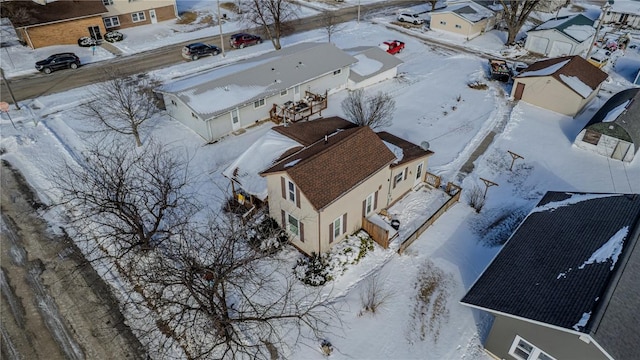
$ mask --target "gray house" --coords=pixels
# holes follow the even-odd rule
[[[181,122],[208,141],[214,141],[232,132],[245,128],[270,117],[270,110],[279,105],[290,104],[303,100],[311,93],[324,95],[347,87],[349,78],[349,67],[358,60],[330,43],[302,43],[206,72],[169,83],[155,90],[163,99],[167,111],[172,117]]]
[[[554,57],[570,55],[579,55],[588,50],[595,33],[594,21],[581,14],[566,16],[551,19],[528,31],[525,45],[525,49],[531,52],[541,54],[550,57]]]
[[[631,88],[620,92],[612,96],[594,115],[577,136],[574,144],[579,147],[613,159],[631,162],[640,147],[640,88]]]
[[[491,313],[495,318],[485,343],[485,350],[496,358],[524,360],[599,359],[640,359],[640,243],[640,194],[611,194],[548,192],[512,235],[499,253],[476,281],[460,302],[465,305]]]

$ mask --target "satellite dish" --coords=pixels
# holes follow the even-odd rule
[[[430,145],[428,141],[422,141],[420,145],[421,148],[426,151],[429,150]]]

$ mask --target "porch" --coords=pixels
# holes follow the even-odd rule
[[[317,113],[321,116],[321,111],[327,108],[328,102],[327,92],[323,95],[313,93],[309,91],[305,91],[305,97],[298,101],[288,101],[281,105],[275,104],[272,107],[269,112],[270,120],[277,124],[280,124],[286,122],[297,122],[303,120],[308,120],[313,115]]]

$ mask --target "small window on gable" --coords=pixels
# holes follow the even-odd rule
[[[516,336],[513,342],[509,351],[509,354],[520,360],[556,360],[556,359],[545,353],[540,349],[536,347],[519,336]]]
[[[263,98],[261,99],[260,99],[254,102],[254,108],[258,108],[264,106],[265,104],[265,99]]]
[[[462,28],[462,26],[458,24],[457,25],[456,23],[455,28],[460,29]]]
[[[194,113],[192,112],[191,114],[193,118],[199,119],[198,118],[198,116]]]
[[[341,73],[341,69],[338,69],[334,71],[333,74],[334,76],[339,74]]]
[[[439,23],[442,25],[446,25],[447,24],[446,21],[442,21],[442,19]]]
[[[288,200],[292,201],[295,205],[296,201],[296,191],[295,184],[292,182],[287,180],[287,186]]]
[[[172,99],[171,102],[172,105],[177,106],[177,102],[176,101]]]

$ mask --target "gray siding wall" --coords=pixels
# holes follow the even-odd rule
[[[495,315],[495,320],[485,344],[485,348],[494,355],[501,359],[507,359],[511,360],[518,359],[508,354],[516,335],[558,360],[567,359],[596,360],[605,360],[608,358],[592,343],[588,344],[578,338],[579,336],[562,331],[507,317],[499,315]]]
[[[203,138],[208,139],[207,122],[199,118],[192,117],[192,110],[179,99],[175,96],[171,94],[163,94],[164,101],[166,109],[169,115],[191,129]]]

